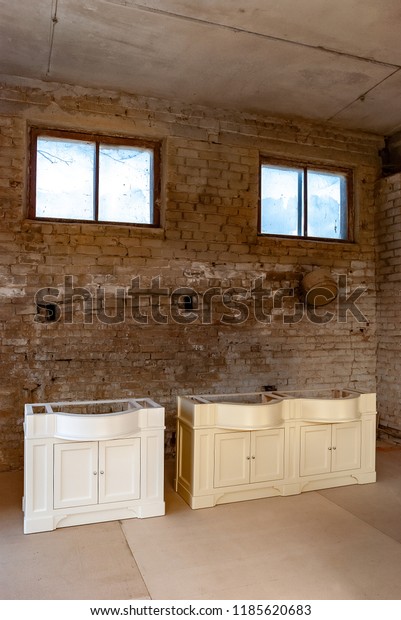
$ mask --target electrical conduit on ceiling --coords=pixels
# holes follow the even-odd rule
[[[58,18],[57,14],[58,8],[58,0],[52,0],[51,15],[50,33],[49,40],[49,50],[47,67],[46,74],[47,78],[50,74],[51,68],[51,64],[53,48],[55,31],[56,24],[58,23]]]

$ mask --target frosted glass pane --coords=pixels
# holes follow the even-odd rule
[[[300,169],[292,169],[273,166],[262,166],[261,191],[261,232],[269,234],[292,235],[302,235],[303,227],[303,171]]]
[[[346,176],[323,172],[308,172],[307,184],[308,190],[308,217],[307,232],[308,236],[329,238],[336,239],[342,239],[347,237],[347,222],[346,185]]]
[[[36,217],[94,220],[94,203],[93,198],[95,145],[89,142],[74,140],[68,140],[50,137],[40,137],[37,141],[36,208]]]
[[[153,154],[151,150],[141,149],[137,147],[128,147],[101,145],[99,155],[99,221],[152,224],[153,219]]]

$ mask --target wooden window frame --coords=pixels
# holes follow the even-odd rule
[[[28,194],[28,218],[32,220],[70,223],[75,223],[132,226],[150,228],[160,227],[161,175],[161,142],[120,136],[114,136],[97,133],[75,131],[34,127],[30,127],[30,136],[29,166],[28,173],[29,177]],[[39,137],[52,137],[71,140],[94,142],[96,151],[94,170],[94,219],[40,217],[36,216],[36,189],[37,167],[37,142]],[[106,221],[98,219],[99,158],[99,144],[104,144],[113,146],[146,148],[153,151],[153,166],[152,211],[153,217],[151,223],[134,222]]]
[[[290,239],[316,241],[322,241],[336,243],[354,243],[354,238],[355,213],[354,204],[354,172],[352,168],[347,168],[342,166],[330,165],[316,161],[293,160],[279,159],[273,158],[266,156],[261,156],[259,166],[259,193],[258,216],[258,234],[263,237],[274,237]],[[288,235],[276,233],[270,233],[262,232],[262,166],[274,166],[286,168],[302,169],[303,173],[304,222],[302,235]],[[316,172],[326,172],[345,176],[346,180],[347,216],[347,234],[346,238],[317,237],[307,235],[307,171]]]

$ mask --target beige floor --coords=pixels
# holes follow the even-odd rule
[[[378,483],[333,489],[284,498],[280,497],[225,505],[193,512],[172,490],[173,468],[169,462],[166,468],[166,517],[140,520],[136,519],[60,529],[53,532],[23,535],[21,506],[22,472],[0,473],[0,599],[5,600],[83,600],[106,600],[153,599],[157,600],[320,599],[401,599],[401,446],[381,444],[377,452]]]

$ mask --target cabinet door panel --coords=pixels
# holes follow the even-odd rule
[[[75,442],[77,443],[54,444],[54,509],[60,508],[89,505],[97,503],[98,474],[98,446],[97,442]]]
[[[313,425],[301,427],[300,465],[300,475],[304,476],[327,473],[331,472],[331,425]]]
[[[99,503],[114,502],[137,499],[140,497],[140,438],[131,438],[131,439],[107,441],[100,442],[99,447]]]
[[[273,429],[264,431],[258,431],[251,434],[251,482],[261,482],[282,479],[284,475],[284,429]]]
[[[332,471],[342,471],[360,468],[361,456],[361,427],[360,422],[353,422],[355,423],[334,424],[332,431],[332,442],[333,446],[332,455]]]
[[[233,432],[231,433],[219,433],[215,435],[215,472],[214,487],[221,487],[245,484],[249,483],[249,468],[250,458],[249,454],[250,448],[250,432]]]

